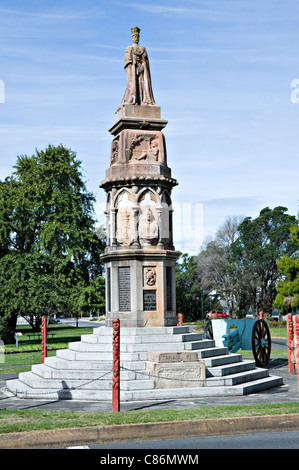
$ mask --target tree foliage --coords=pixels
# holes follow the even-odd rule
[[[3,338],[5,342],[12,342],[17,315],[25,316],[33,326],[38,326],[38,319],[42,314],[62,308],[73,308],[84,290],[90,288],[91,282],[101,283],[102,267],[100,261],[100,254],[103,249],[103,242],[96,237],[95,224],[93,209],[94,197],[88,192],[82,179],[81,164],[74,152],[60,145],[56,147],[50,145],[43,151],[38,151],[30,157],[26,155],[18,157],[13,174],[0,184],[0,314],[2,318]],[[95,304],[100,305],[103,291],[99,290],[99,298]]]
[[[261,309],[267,312],[271,312],[276,294],[276,284],[281,278],[281,273],[278,268],[278,261],[285,256],[292,256],[298,249],[290,237],[290,227],[297,224],[295,216],[287,214],[287,208],[279,206],[271,210],[268,206],[262,210],[257,218],[228,218],[225,223],[217,232],[216,239],[210,242],[198,256],[199,274],[205,287],[214,288],[227,303],[229,314],[236,314],[243,317],[251,306],[256,313]]]
[[[296,247],[290,237],[290,227],[296,223],[296,217],[291,215],[287,214],[287,208],[279,206],[272,210],[267,207],[260,212],[259,216],[255,220],[249,217],[245,218],[238,228],[239,232],[239,236],[233,247],[233,250],[239,263],[241,263],[243,270],[249,272],[251,279],[251,284],[254,295],[252,299],[253,305],[256,310],[259,308],[268,312],[272,311],[274,300],[276,296],[276,285],[281,276],[277,263],[284,255],[289,256],[296,252]]]
[[[290,230],[292,242],[297,245],[297,252],[292,256],[285,256],[278,261],[278,268],[284,277],[284,280],[277,283],[277,295],[275,299],[274,306],[282,313],[287,313],[294,310],[296,312],[299,307],[299,226],[293,226]]]
[[[237,266],[234,259],[231,247],[238,234],[238,226],[243,217],[239,216],[227,217],[223,225],[218,230],[216,234],[215,240],[209,242],[204,250],[197,256],[198,273],[207,292],[216,292],[220,298],[226,302],[229,313],[233,313],[235,309],[235,305],[238,297],[238,292],[236,285],[239,275]]]
[[[182,313],[185,321],[194,321],[202,319],[208,311],[214,308],[218,308],[219,304],[216,297],[209,295],[211,293],[203,288],[201,280],[197,273],[198,269],[196,257],[181,253],[179,261],[176,265],[176,289],[177,309],[178,313]]]

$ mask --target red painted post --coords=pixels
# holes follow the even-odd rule
[[[294,318],[294,329],[295,343],[296,361],[297,376],[298,388],[298,395],[299,393],[299,316],[297,313]]]
[[[264,315],[263,311],[260,311],[259,313],[259,317],[260,319],[264,319]]]
[[[289,374],[295,374],[295,366],[294,349],[294,345],[293,322],[292,313],[287,314],[287,336],[288,356],[288,362]]]
[[[45,363],[44,362],[45,357],[47,357],[47,318],[46,316],[42,316],[42,325],[41,330],[42,334],[41,351],[41,363]]]
[[[182,313],[179,313],[178,316],[178,326],[183,326],[183,317]]]
[[[119,398],[120,392],[120,337],[120,323],[119,319],[114,319],[113,322],[113,364],[112,368],[113,372],[112,391],[112,412],[120,412],[120,402]]]

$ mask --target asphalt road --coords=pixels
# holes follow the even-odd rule
[[[70,449],[84,449],[127,450],[139,450],[154,449],[158,450],[163,449],[165,450],[170,449],[188,449],[192,450],[205,449],[294,449],[299,449],[299,431],[293,431],[291,432],[277,432],[250,434],[223,435],[217,436],[198,437],[164,440],[138,441],[99,445],[70,447]]]
[[[79,319],[78,322],[78,327],[81,328],[94,328],[106,326],[104,321],[91,321],[83,319]],[[59,320],[59,324],[67,324],[72,326],[76,326],[77,322],[76,319],[70,318],[60,318]]]

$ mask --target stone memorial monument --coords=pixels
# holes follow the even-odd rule
[[[121,356],[117,361],[120,372],[120,401],[163,400],[185,398],[244,395],[280,386],[283,382],[281,378],[269,375],[269,370],[256,367],[255,361],[243,361],[241,354],[229,352],[228,347],[217,346],[214,339],[203,337],[203,333],[193,332],[192,326],[177,326],[175,282],[175,265],[178,255],[173,246],[171,192],[177,181],[171,177],[171,170],[167,164],[165,138],[161,131],[168,122],[161,118],[160,107],[156,105],[153,94],[148,56],[145,48],[139,45],[140,28],[134,27],[132,31],[133,45],[126,48],[124,66],[127,77],[125,93],[116,113],[116,121],[109,130],[113,136],[111,146],[110,165],[100,186],[106,191],[107,199],[106,215],[107,227],[107,245],[102,258],[106,268],[106,326],[94,328],[93,333],[82,335],[81,340],[70,343],[68,348],[56,350],[56,356],[44,358],[43,363],[33,365],[31,371],[20,373],[18,379],[8,380],[4,392],[20,398],[111,401],[113,381],[112,324],[114,319],[120,319],[120,339],[117,346]]]
[[[140,28],[132,27],[133,44],[125,49],[124,66],[127,77],[125,93],[116,112],[116,121],[109,130],[114,137],[111,146],[110,166],[106,173],[106,177],[100,185],[107,193],[106,221],[107,233],[107,246],[102,258],[106,268],[106,325],[111,327],[113,318],[119,318],[121,327],[170,326],[177,325],[175,285],[175,263],[178,257],[173,245],[171,190],[178,182],[172,178],[167,162],[165,138],[161,131],[168,122],[161,118],[160,107],[156,105],[153,94],[149,62],[146,49],[139,45]]]

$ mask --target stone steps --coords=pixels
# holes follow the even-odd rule
[[[255,361],[241,361],[243,362],[231,363],[227,364],[217,367],[207,367],[206,370],[207,377],[221,377],[226,375],[230,375],[235,373],[242,372],[247,370],[251,370],[255,368]]]
[[[214,340],[197,340],[199,341],[185,342],[177,342],[171,343],[170,347],[168,343],[164,342],[160,343],[159,342],[135,343],[126,343],[120,342],[120,353],[143,352],[148,352],[150,346],[150,351],[168,351],[171,349],[172,351],[195,350],[214,346],[215,344]],[[98,352],[102,353],[106,352],[112,352],[112,344],[103,344],[99,342],[95,343],[79,341],[75,342],[69,344],[69,350],[73,351],[84,352]]]
[[[120,337],[120,345],[141,344],[148,344],[157,343],[161,345],[161,343],[169,343],[170,339],[170,334],[148,335],[144,335],[134,336],[127,334],[122,333]],[[101,335],[93,333],[88,335],[82,335],[80,342],[87,343],[102,344],[110,346],[112,345],[112,340],[111,342],[112,335]],[[201,333],[196,333],[180,334],[176,333],[171,335],[171,343],[192,342],[202,340],[203,334]]]
[[[112,374],[110,374],[109,378],[84,380],[68,379],[64,378],[63,380],[55,379],[49,379],[39,376],[32,372],[25,372],[19,374],[19,380],[32,389],[55,390],[59,391],[64,390],[80,389],[83,390],[107,390],[111,392],[112,388]],[[147,378],[138,379],[138,380],[123,378],[120,382],[120,390],[132,390],[149,389],[154,388],[154,381]]]
[[[112,372],[86,371],[80,370],[80,380],[78,380],[78,370],[59,370],[43,365],[34,365],[31,372],[24,372],[20,374],[19,379],[32,388],[54,388],[58,390],[66,388],[68,389],[79,386],[83,388],[98,388],[99,386],[105,388],[111,388],[112,380]],[[217,386],[235,385],[260,378],[266,377],[270,374],[267,369],[261,369],[255,368],[248,371],[237,372],[227,375],[207,377],[206,382],[206,386],[212,387]],[[139,387],[149,388],[150,374],[146,371],[141,372],[130,370],[120,370],[120,384],[125,386],[124,390],[133,385],[126,382],[134,381],[138,382]]]
[[[111,356],[111,360],[90,361],[86,360],[70,360],[62,359],[56,356],[49,357],[45,358],[44,364],[49,366],[55,369],[66,370],[71,370],[94,371],[106,371],[111,370],[112,364],[112,354]],[[138,370],[146,370],[146,361],[121,361],[121,365],[129,369]]]
[[[120,382],[120,399],[124,401],[162,400],[172,398],[185,398],[189,397],[242,395],[281,385],[283,380],[278,377],[271,377],[268,370],[255,367],[255,361],[243,361],[241,354],[229,354],[228,349],[224,347],[216,347],[213,340],[202,339],[202,333],[192,333],[189,327],[154,327],[152,328],[122,328],[120,336],[120,361],[121,365]],[[7,389],[21,397],[47,399],[65,399],[111,401],[112,393],[112,328],[95,328],[92,335],[82,335],[82,341],[70,343],[69,348],[56,351],[56,356],[45,358],[45,363],[32,366],[31,372],[20,373],[18,379],[7,381]],[[150,375],[148,367],[148,353],[175,353],[184,351],[193,355],[206,365],[206,378],[194,381],[194,385],[188,379],[188,384],[179,378],[171,379],[172,385],[159,375],[159,381],[165,382],[165,388],[155,388],[155,377]],[[188,368],[188,362],[184,362],[184,370]]]
[[[202,359],[201,360],[205,363],[206,367],[217,367],[224,365],[231,364],[242,361],[242,356],[241,354],[231,353],[231,354],[215,356]]]
[[[282,378],[270,376],[269,377],[238,385],[222,387],[223,386],[213,387],[182,388],[162,389],[140,390],[127,391],[123,390],[120,391],[120,401],[136,401],[159,400],[187,398],[210,397],[241,396],[252,393],[256,393],[282,385],[283,383]],[[40,390],[29,387],[19,380],[9,380],[10,384],[9,389],[20,398],[32,398],[46,400],[69,399],[87,401],[111,401],[113,392],[104,390],[84,390],[80,389],[72,390],[67,389],[58,391],[46,389]]]

